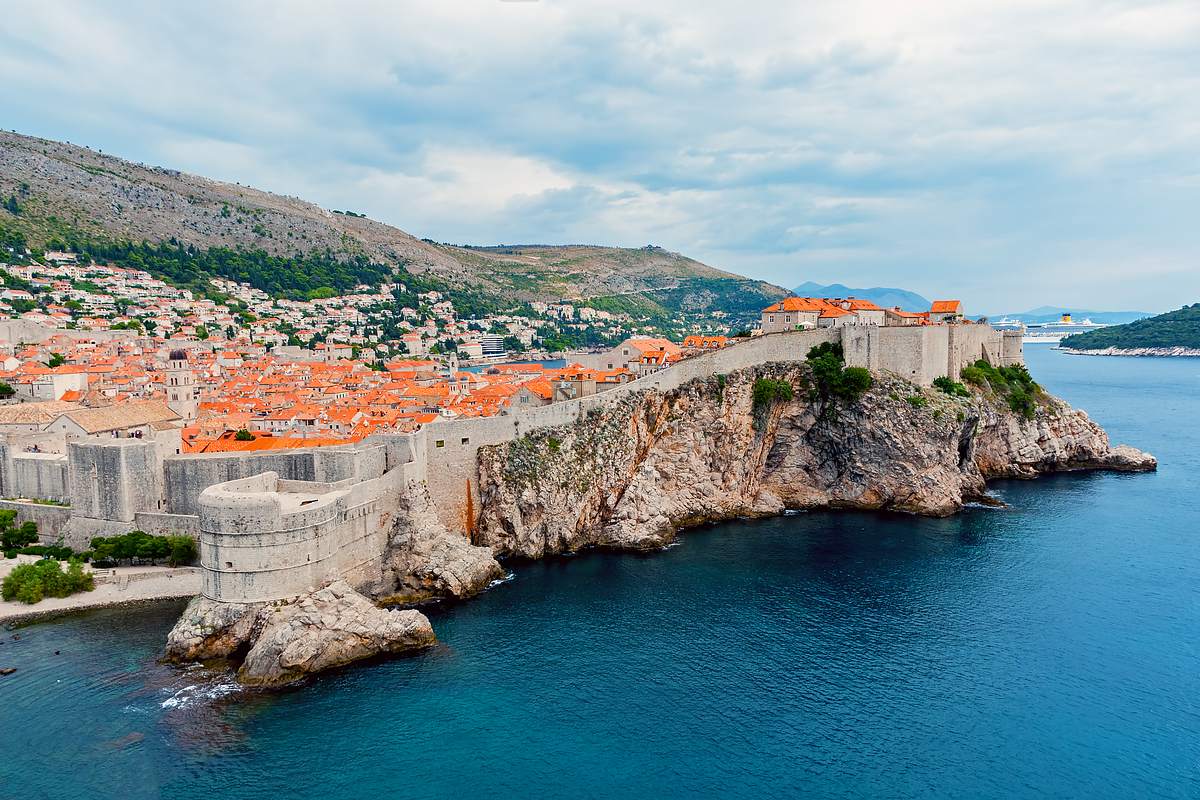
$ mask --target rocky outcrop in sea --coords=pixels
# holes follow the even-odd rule
[[[202,597],[194,598],[168,636],[166,655],[168,661],[183,662],[241,658],[236,678],[245,685],[273,687],[289,684],[306,676],[377,655],[421,649],[432,645],[436,640],[429,620],[417,610],[389,610],[380,608],[343,581],[337,581],[304,595],[284,601],[242,605],[216,602]]]
[[[1082,412],[1044,394],[1031,420],[1013,411],[1003,399],[977,390],[962,399],[888,375],[876,375],[874,387],[856,402],[817,397],[804,364],[771,364],[694,382],[667,393],[649,391],[628,396],[567,426],[537,431],[513,442],[481,449],[479,460],[481,512],[475,540],[503,556],[537,557],[595,546],[625,549],[651,549],[669,542],[681,527],[736,517],[770,515],[789,509],[885,509],[937,516],[953,514],[970,501],[988,501],[986,479],[1005,476],[1031,477],[1044,472],[1085,469],[1153,470],[1154,458],[1131,448],[1112,448],[1104,431]],[[752,386],[760,377],[787,381],[797,389],[793,400],[755,406]]]

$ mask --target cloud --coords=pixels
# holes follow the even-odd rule
[[[960,294],[975,308],[992,312],[1042,303],[1163,308],[1200,297],[1199,231],[1185,210],[1197,205],[1195,142],[1200,131],[1200,7],[1190,0],[980,0],[782,4],[761,0],[711,7],[682,0],[509,3],[362,2],[336,7],[312,1],[170,7],[141,1],[113,6],[12,0],[7,13],[22,24],[0,30],[0,69],[8,77],[4,126],[365,212],[421,236],[463,242],[569,241],[628,245],[659,244],[726,268],[792,286],[804,280],[903,285],[930,294]]]

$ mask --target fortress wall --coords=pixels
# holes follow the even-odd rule
[[[382,474],[386,459],[386,448],[382,446],[346,446],[246,453],[227,453],[184,455],[168,457],[163,461],[166,510],[173,514],[195,515],[199,513],[198,497],[207,487],[270,471],[292,480],[335,482],[364,475],[372,478]]]
[[[6,460],[4,475],[3,490],[4,497],[28,498],[69,502],[71,497],[70,482],[67,456],[63,454],[37,453],[16,453]]]
[[[499,416],[437,422],[424,428],[427,484],[440,520],[450,531],[465,532],[467,487],[469,480],[475,508],[480,507],[477,492],[477,452],[479,447],[507,442],[540,428],[572,424],[592,409],[605,406],[617,397],[646,390],[669,391],[697,378],[704,378],[770,362],[803,360],[811,348],[823,342],[838,342],[846,329],[816,329],[766,335],[719,350],[708,352],[683,361],[668,369],[641,377],[629,383],[598,394]]]
[[[27,320],[17,319],[0,320],[0,344],[39,344],[54,336],[61,336],[77,341],[111,341],[119,339],[135,339],[139,334],[135,331],[92,331],[54,328]]]
[[[199,540],[199,517],[192,515],[181,515],[165,513],[147,512],[136,512],[134,522],[136,528],[152,535],[170,536],[177,535],[186,535]]]
[[[364,481],[347,481],[336,484],[280,480],[277,473],[269,472],[207,488],[200,496],[200,545],[204,596],[229,602],[255,602],[293,596],[313,589],[329,578],[342,577],[357,585],[379,580],[381,558],[398,503],[406,471],[401,468]]]
[[[51,544],[56,543],[71,517],[72,509],[66,506],[57,506],[18,501],[0,500],[0,509],[16,510],[16,521],[18,525],[28,521],[34,522],[38,527],[39,544]]]
[[[1010,366],[1025,363],[1023,352],[1023,335],[1021,331],[1001,331],[1001,357],[1003,366]]]
[[[1002,335],[987,325],[956,325],[948,326],[950,334],[950,349],[945,373],[954,380],[958,380],[962,368],[968,366],[981,359],[987,360],[992,365],[1003,365],[1002,346]]]
[[[90,439],[68,442],[70,498],[76,517],[132,523],[137,511],[158,511],[161,504],[162,464],[155,442],[132,439]]]

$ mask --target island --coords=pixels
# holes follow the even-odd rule
[[[1116,325],[1065,337],[1060,344],[1061,349],[1075,354],[1098,355],[1169,356],[1200,356],[1200,302],[1171,312],[1121,325]]]

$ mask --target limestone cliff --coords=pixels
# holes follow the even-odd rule
[[[460,533],[449,532],[440,522],[432,506],[427,489],[422,484],[414,483],[408,486],[401,501],[403,506],[389,535],[388,548],[384,560],[384,587],[373,593],[381,600],[392,603],[413,602],[436,597],[466,598],[483,590],[492,582],[505,574],[488,548],[475,546]]]
[[[481,513],[475,540],[502,555],[535,557],[593,546],[640,549],[662,546],[683,526],[739,516],[773,514],[786,509],[842,508],[887,509],[940,516],[956,513],[966,502],[986,498],[986,478],[1002,476],[1030,476],[1050,470],[1100,468],[1154,469],[1154,459],[1131,448],[1112,449],[1104,432],[1084,414],[1049,396],[1042,397],[1032,420],[1016,414],[1000,399],[979,391],[960,399],[886,375],[875,375],[875,386],[857,401],[823,400],[810,387],[810,375],[802,363],[768,365],[693,382],[667,393],[648,391],[629,395],[562,428],[540,430],[513,442],[479,450]],[[751,389],[758,378],[784,379],[796,388],[793,400],[754,407]]]
[[[277,602],[242,605],[215,602],[202,597],[194,598],[168,637],[166,659],[178,662],[242,657],[237,677],[242,684],[271,687],[287,684],[314,673],[382,654],[406,651],[428,647],[436,641],[429,620],[417,610],[382,610],[341,580],[299,597]]]

